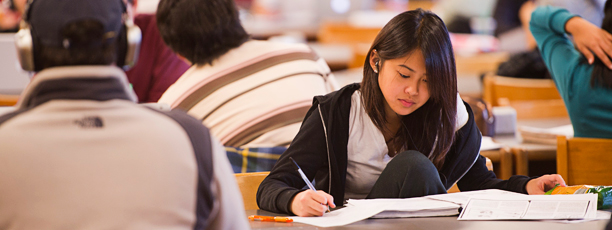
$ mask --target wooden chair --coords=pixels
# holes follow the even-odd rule
[[[487,156],[486,158],[486,164],[487,168],[489,171],[493,171],[493,164],[491,160]],[[457,185],[455,183],[447,192],[449,193],[460,192]]]
[[[241,194],[242,194],[245,210],[259,209],[256,200],[256,195],[258,188],[261,183],[269,174],[269,172],[253,172],[251,173],[236,173],[235,175]]]
[[[347,65],[348,68],[354,68],[363,66],[370,46],[374,40],[381,28],[357,27],[344,22],[323,22],[320,27],[319,31],[317,33],[317,41],[323,44],[342,44],[349,45],[353,53],[353,58]]]
[[[569,117],[563,101],[555,86],[554,82],[550,79],[527,79],[497,76],[490,74],[485,76],[484,80],[483,95],[483,99],[489,102],[494,106],[510,106],[517,110],[517,119],[545,118],[556,117]]]
[[[572,138],[568,139],[564,136],[557,136],[557,173],[563,177],[567,185],[612,185],[612,171],[610,167],[612,164],[612,139],[584,138]]]
[[[497,150],[488,150],[479,152],[481,155],[487,158],[487,162],[491,161],[491,167],[488,169],[494,171],[499,179],[509,179],[513,174],[514,166],[513,162],[514,162],[511,148],[505,147],[502,148]],[[498,163],[499,167],[493,170],[493,163]]]
[[[479,75],[483,73],[492,72],[497,70],[499,65],[509,59],[510,54],[506,52],[490,52],[488,53],[481,53],[474,55],[470,55],[468,56],[455,53],[455,59],[457,72],[459,75],[470,74],[475,74]]]
[[[553,80],[549,79],[527,79],[498,76],[489,74],[484,77],[483,99],[489,102],[494,106],[512,106],[516,111],[517,119],[527,119],[558,118],[569,117],[566,108]],[[515,171],[517,175],[529,175],[529,160],[556,160],[556,155],[554,151],[528,151],[522,148],[512,148],[512,152],[514,159]]]
[[[16,105],[19,98],[19,95],[10,95],[0,94],[0,106],[12,106]]]

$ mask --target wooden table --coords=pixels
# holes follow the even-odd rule
[[[603,230],[609,220],[599,220],[580,223],[566,224],[553,222],[531,221],[458,221],[456,216],[450,217],[405,218],[389,219],[367,219],[343,226],[324,228],[333,230],[346,229],[400,229],[423,230],[433,230],[442,229],[446,230],[457,229],[482,230],[561,230],[592,229]],[[302,230],[319,229],[324,229],[315,226],[298,223],[287,223],[256,221],[250,221],[250,225],[252,229],[298,229]],[[273,216],[276,214],[261,210],[247,210],[245,215],[266,215]]]
[[[550,160],[554,161],[556,158],[557,145],[553,145],[537,143],[523,142],[522,138],[518,132],[513,135],[497,135],[493,140],[510,148],[513,156],[516,175],[529,175],[529,161],[539,161]],[[517,121],[518,126],[526,126],[542,128],[551,128],[571,124],[570,118],[547,118],[545,119],[525,119]]]

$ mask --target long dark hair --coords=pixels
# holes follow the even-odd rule
[[[592,89],[597,86],[601,86],[608,89],[612,89],[612,70],[605,66],[601,60],[595,55],[595,59],[591,76],[590,84]],[[612,33],[612,0],[607,0],[605,4],[604,11],[604,16],[601,28],[606,31]]]
[[[425,59],[428,84],[430,98],[423,106],[412,113],[402,117],[402,125],[393,139],[393,144],[395,151],[416,150],[426,155],[439,170],[443,166],[445,157],[454,142],[455,136],[455,129],[457,94],[456,68],[453,51],[447,29],[442,20],[432,12],[417,9],[399,14],[384,26],[375,39],[366,58],[364,69],[364,77],[361,84],[362,100],[366,111],[377,127],[381,130],[388,130],[384,106],[385,100],[378,84],[378,75],[370,66],[370,57],[372,50],[376,49],[382,65],[385,60],[403,57],[419,48]]]

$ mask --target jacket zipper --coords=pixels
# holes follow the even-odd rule
[[[329,193],[331,193],[331,184],[332,186],[331,179],[331,166],[330,155],[328,138],[327,134],[326,125],[322,115],[322,110],[321,112],[320,104],[317,104],[319,110],[319,114],[321,119],[324,131],[325,138],[326,142],[327,155],[328,161],[328,183]]]
[[[478,159],[478,158],[480,154],[478,153],[476,156],[476,157],[470,167],[466,170],[465,171],[453,184],[455,184],[470,170]]]

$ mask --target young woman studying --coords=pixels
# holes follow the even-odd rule
[[[363,81],[359,84],[352,84],[328,95],[315,97],[297,136],[275,165],[270,174],[260,185],[257,195],[259,208],[273,212],[293,214],[300,216],[322,216],[328,206],[332,208],[350,198],[404,198],[444,193],[456,182],[462,191],[495,188],[538,195],[558,183],[565,186],[563,179],[557,175],[548,175],[532,180],[523,176],[514,176],[508,180],[496,179],[495,174],[486,168],[485,158],[479,155],[481,135],[475,124],[471,108],[458,97],[456,71],[453,51],[447,30],[440,18],[433,13],[419,9],[402,13],[391,20],[380,32],[373,43],[365,62]],[[290,158],[294,159],[309,179],[314,180],[317,191],[305,188],[305,183],[295,169],[295,165]]]

